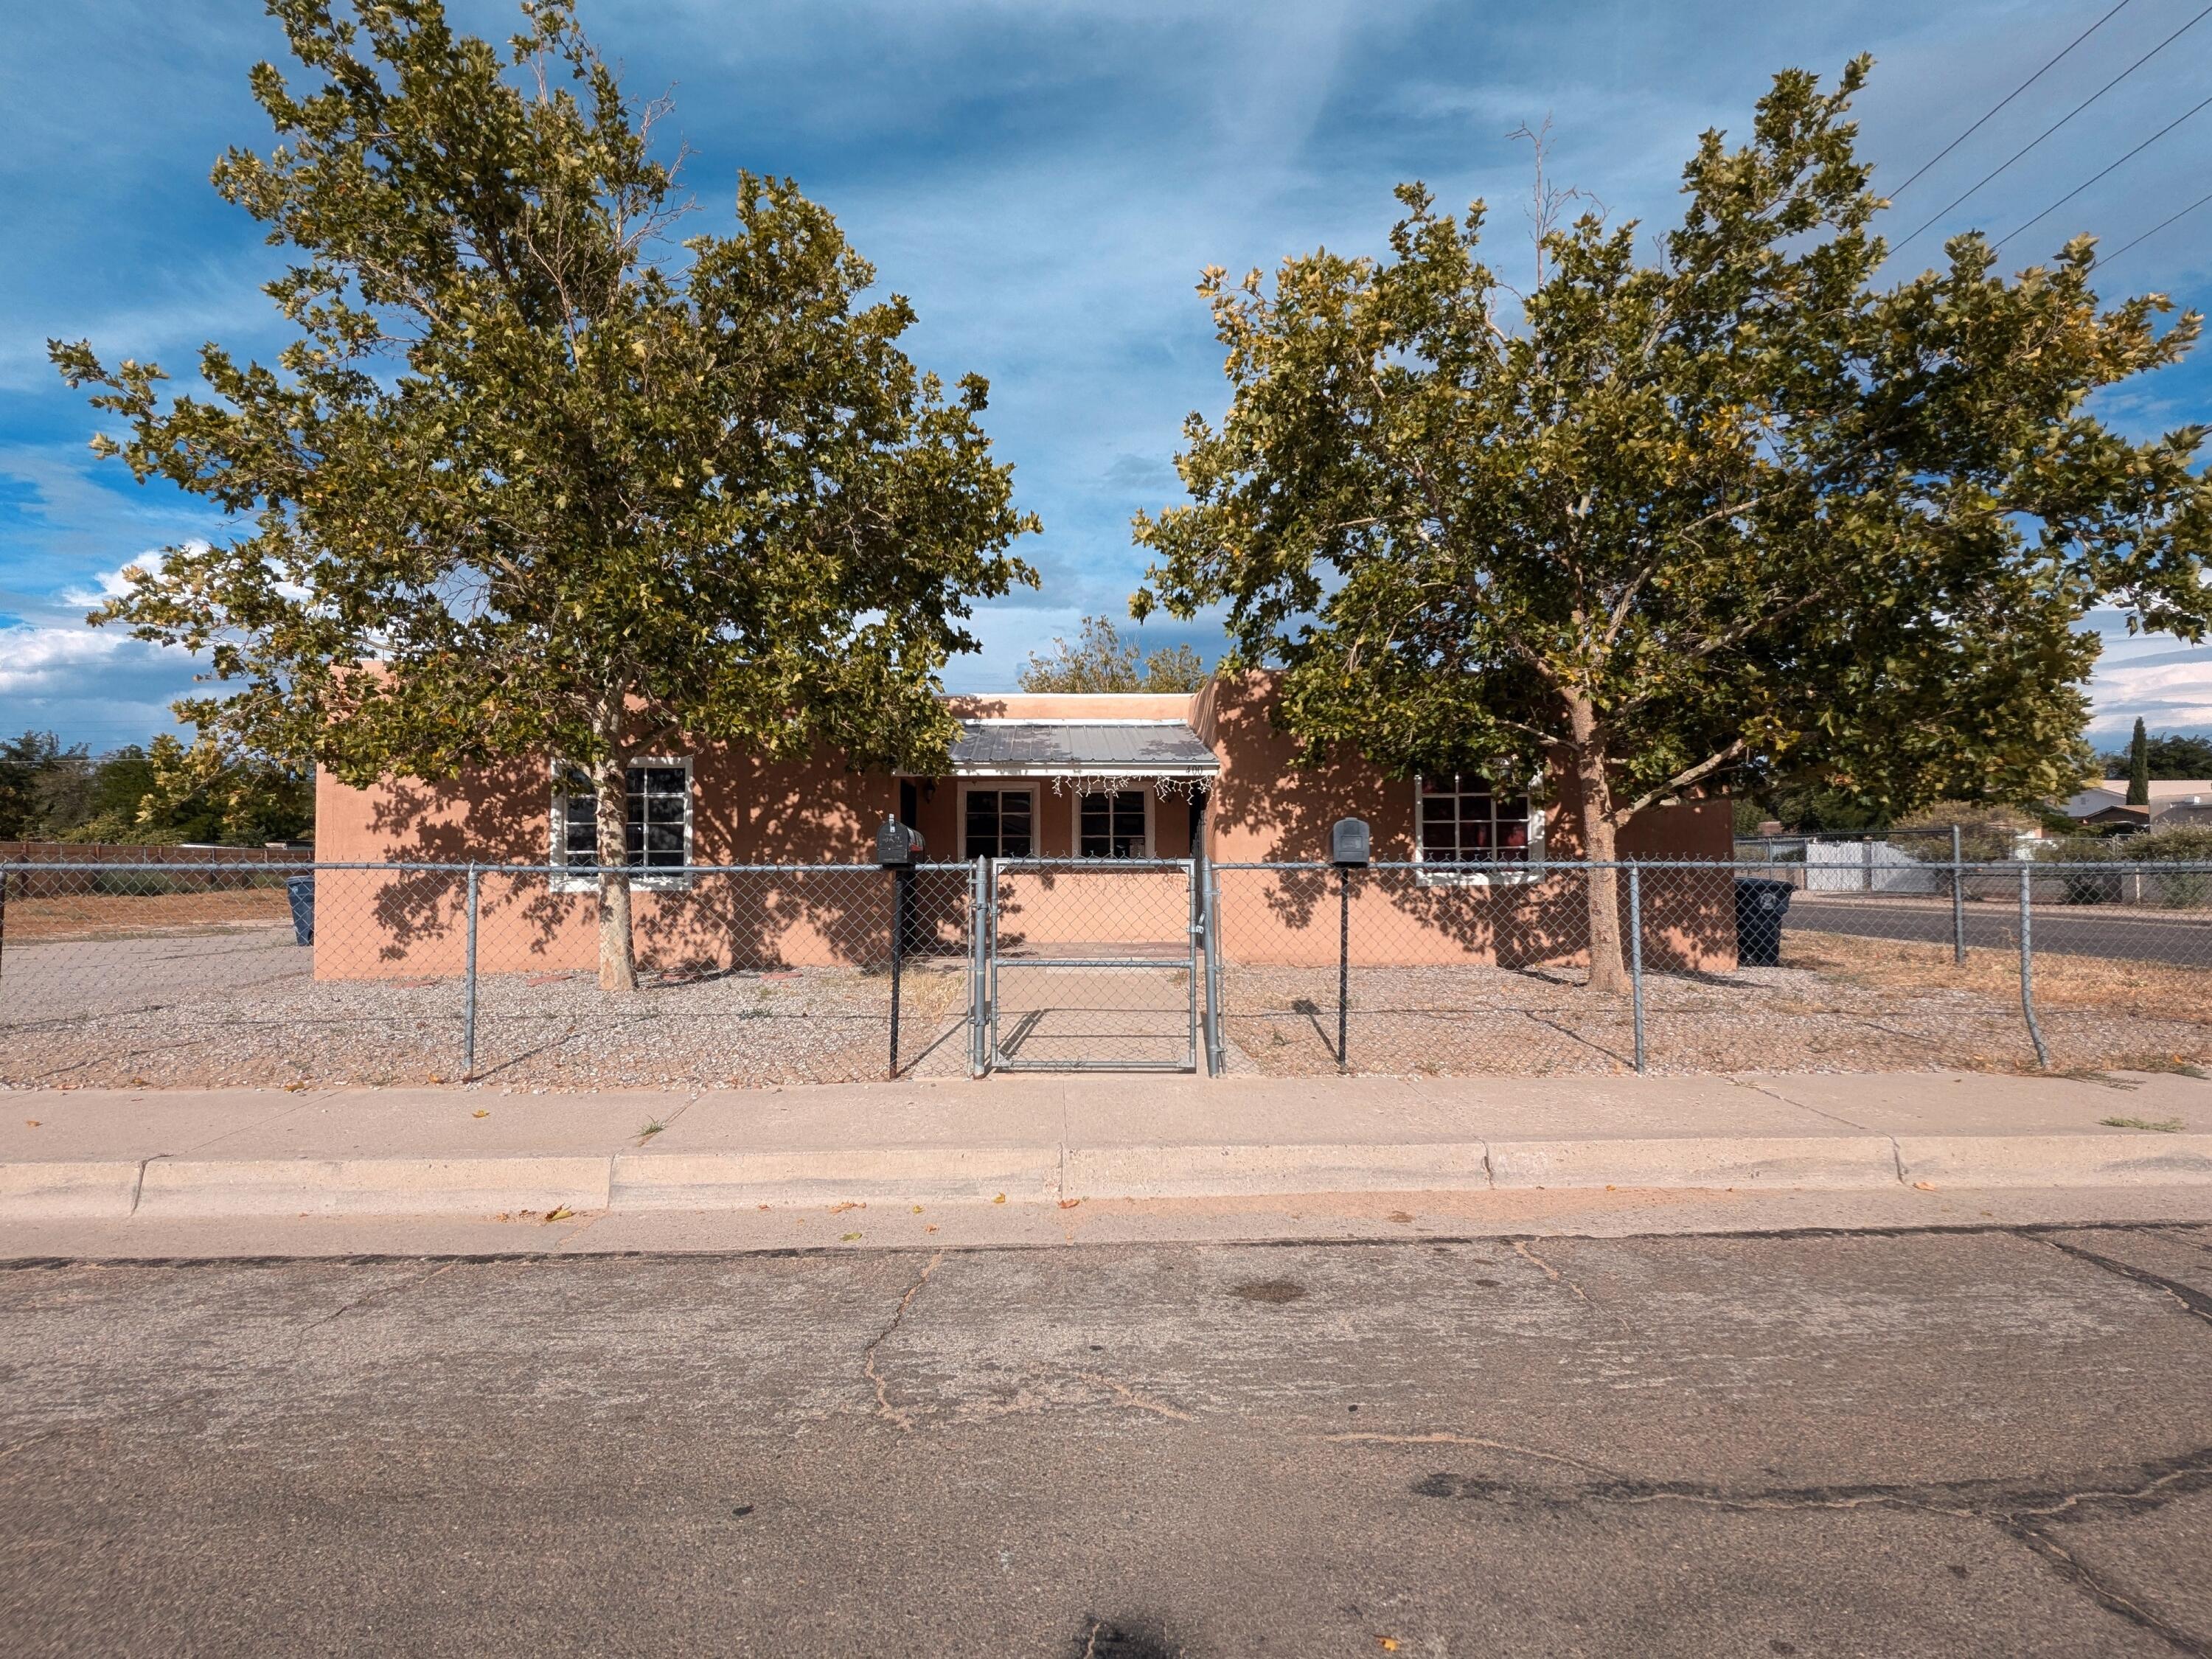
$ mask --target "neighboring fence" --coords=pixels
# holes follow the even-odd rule
[[[599,988],[595,872],[499,865],[257,865],[209,872],[135,861],[0,867],[0,1082],[24,1085],[404,1084],[471,1079],[521,1088],[655,1087],[968,1075],[1001,1060],[1184,1063],[1195,1023],[1207,1070],[1229,1073],[1857,1071],[1956,1066],[2195,1065],[2212,1057],[2212,864],[1923,863],[1929,885],[1809,891],[1783,863],[1406,865],[1004,865],[733,866],[636,878],[632,905],[640,992],[616,996]],[[294,883],[312,883],[312,949],[295,933]],[[1616,939],[1620,984],[1605,982]]]

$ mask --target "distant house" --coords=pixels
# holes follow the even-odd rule
[[[2118,825],[2148,828],[2179,809],[2191,813],[2199,807],[2212,809],[2212,780],[2151,780],[2148,785],[2148,805],[2127,805],[2128,779],[2104,778],[2087,784],[2062,805],[2066,815],[2085,827]],[[2174,817],[2173,822],[2203,822],[2202,817]]]

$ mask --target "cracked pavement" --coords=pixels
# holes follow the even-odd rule
[[[2212,1654],[2212,1227],[2149,1224],[1956,1231],[684,1255],[16,1264],[0,1270],[0,1615],[10,1653],[556,1653],[1192,1655]]]

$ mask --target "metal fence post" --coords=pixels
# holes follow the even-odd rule
[[[1952,847],[1951,878],[1954,956],[1954,964],[1963,965],[1966,958],[1963,898],[1963,866],[1961,828],[1954,823],[1950,829]]]
[[[984,1022],[986,1016],[984,986],[985,916],[982,858],[979,855],[969,862],[969,1070],[971,1077],[981,1078],[985,1071]]]
[[[2039,1025],[2033,999],[2031,921],[2031,870],[2024,862],[2020,870],[2019,942],[2021,996],[2026,1022],[2039,1067],[2049,1068],[2050,1055]]]
[[[465,1057],[464,1083],[475,1075],[477,994],[477,956],[479,871],[473,860],[467,868],[465,884]]]
[[[894,888],[891,930],[890,1027],[888,1079],[896,1080],[899,1073],[901,988],[904,939],[912,867],[908,863],[893,866]]]
[[[0,867],[0,957],[4,957],[6,908],[8,891],[13,872]]]
[[[1645,1073],[1646,1063],[1641,913],[1640,867],[1632,861],[1629,866],[1629,912],[1634,1053],[1634,1070],[1640,1075]]]
[[[1861,843],[1862,852],[1861,860],[1863,870],[1863,890],[1871,892],[1874,889],[1874,843],[1870,838],[1863,838]]]
[[[1223,985],[1219,921],[1220,891],[1218,872],[1210,859],[1204,868],[1206,885],[1204,916],[1206,985],[1206,1035],[1209,1073],[1218,1077],[1225,1069],[1225,1049],[1223,1034]]]
[[[1340,867],[1340,951],[1339,970],[1338,1065],[1340,1073],[1348,1072],[1348,985],[1349,868]]]

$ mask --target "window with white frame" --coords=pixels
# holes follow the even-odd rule
[[[645,884],[672,885],[681,883],[690,863],[692,823],[690,760],[652,759],[632,763],[626,771],[624,840],[626,863]],[[558,865],[591,866],[599,863],[597,797],[587,779],[572,768],[561,771],[553,805],[554,862]]]
[[[963,857],[1029,858],[1034,854],[1035,793],[1029,787],[1003,788],[969,786],[964,788],[963,804]]]
[[[1526,791],[1499,790],[1490,779],[1474,775],[1424,775],[1417,780],[1416,859],[1423,864],[1522,866],[1542,859],[1543,813],[1531,804]],[[1490,872],[1449,872],[1478,881],[1488,878]],[[1525,871],[1498,872],[1520,877]]]
[[[1078,854],[1083,858],[1144,859],[1150,855],[1147,794],[1144,790],[1085,793],[1079,798]]]

